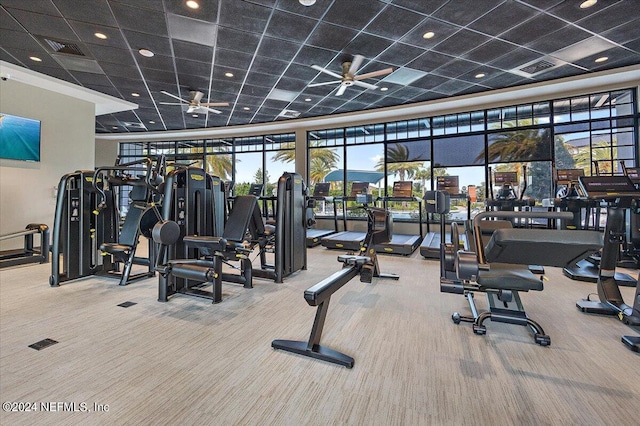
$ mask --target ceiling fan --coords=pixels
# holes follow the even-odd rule
[[[159,102],[160,104],[167,105],[179,105],[188,104],[187,113],[203,113],[212,112],[218,114],[222,113],[220,111],[209,107],[221,107],[230,105],[226,102],[210,103],[202,103],[200,102],[204,94],[199,91],[190,91],[190,100],[188,101],[184,99],[174,95],[166,91],[161,91],[161,93],[176,99],[180,101],[180,103],[175,103]]]
[[[340,84],[335,96],[341,96],[345,91],[348,86],[354,85],[370,89],[378,89],[375,85],[361,81],[365,79],[386,75],[394,72],[393,68],[388,68],[364,74],[357,75],[357,72],[365,58],[361,55],[355,55],[352,61],[346,61],[342,63],[342,75],[326,69],[317,65],[311,65],[312,68],[316,70],[330,75],[340,80],[336,80],[327,82],[309,84],[308,87],[315,87],[332,84]]]

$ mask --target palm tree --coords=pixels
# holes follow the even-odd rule
[[[337,168],[337,164],[340,159],[339,154],[332,149],[324,147],[320,147],[318,141],[314,141],[309,144],[309,175],[310,185],[323,181],[324,177],[331,171]],[[291,163],[295,162],[295,142],[289,142],[283,145],[282,149],[275,153],[272,157],[272,161],[279,161],[287,163]]]
[[[309,175],[310,185],[313,185],[318,182],[322,182],[327,174],[332,171],[332,169],[329,164],[328,164],[319,157],[315,157],[310,160],[310,166]]]
[[[291,163],[295,162],[295,142],[288,142],[283,144],[281,149],[272,156],[272,160],[275,161],[283,162],[287,163]]]
[[[395,145],[387,149],[387,171],[399,176],[399,180],[402,181],[413,178],[417,171],[422,167],[423,161],[417,161],[417,159],[409,159],[409,151],[406,145],[400,144],[395,144]],[[385,159],[381,158],[376,165],[376,171],[384,171],[385,165]]]
[[[208,172],[223,179],[230,179],[232,175],[232,159],[231,155],[227,154],[217,155],[208,155],[206,158]]]
[[[591,170],[594,162],[598,164],[598,170],[601,175],[613,175],[613,159],[617,158],[617,149],[615,145],[617,141],[613,140],[611,145],[605,141],[603,141],[592,144],[591,149],[587,146],[580,148],[578,153],[575,156],[575,164],[577,168],[581,168],[588,172],[591,174],[595,174],[597,170]]]

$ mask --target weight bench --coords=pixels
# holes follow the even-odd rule
[[[195,259],[181,259],[167,260],[164,265],[158,265],[157,269],[161,275],[159,282],[159,301],[166,302],[169,296],[176,293],[186,294],[210,299],[215,303],[222,301],[222,281],[242,284],[246,288],[252,288],[252,264],[248,256],[252,250],[245,248],[243,243],[248,229],[252,213],[257,204],[256,196],[236,196],[233,206],[226,223],[222,236],[184,236],[183,241],[187,247],[198,249],[201,258]],[[171,229],[178,226],[173,221],[165,221],[156,225],[153,232],[154,242],[161,244],[163,255],[158,258],[164,257],[164,250],[167,246],[174,244],[179,239]],[[240,275],[221,272],[223,263],[240,270]],[[201,290],[203,283],[212,283],[212,291]],[[240,267],[236,268],[228,262],[240,260]],[[181,283],[176,282],[175,278],[181,278]],[[196,285],[191,285],[188,281],[195,281]],[[164,227],[167,232],[162,233]]]
[[[472,314],[471,318],[456,313],[451,316],[454,323],[472,322],[474,334],[486,334],[485,320],[528,326],[533,330],[535,342],[543,346],[550,345],[550,338],[538,323],[526,316],[519,294],[520,292],[543,291],[543,275],[532,272],[529,268],[530,264],[555,267],[561,267],[586,257],[603,246],[603,238],[599,232],[591,231],[508,228],[497,228],[486,245],[482,242],[481,223],[485,217],[493,217],[513,219],[524,218],[538,218],[571,220],[572,214],[568,212],[514,212],[492,211],[478,214],[474,219],[474,234],[476,253],[459,251],[456,257],[456,279],[441,278],[441,292],[464,294],[468,301]],[[489,307],[489,311],[478,313],[473,296],[474,292],[482,292],[486,294]]]

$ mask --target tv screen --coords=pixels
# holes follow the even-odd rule
[[[30,161],[40,161],[40,149],[41,121],[0,113],[0,158],[15,160]]]

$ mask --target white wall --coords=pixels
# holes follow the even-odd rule
[[[115,142],[111,141],[96,141],[95,148],[95,167],[112,166],[115,164],[116,158],[118,154],[118,150],[119,144]]]
[[[0,236],[24,229],[28,223],[45,223],[51,228],[55,209],[55,198],[54,189],[63,175],[78,169],[94,169],[95,137],[95,104],[18,82],[14,80],[0,81],[0,112],[7,113],[42,121],[41,134],[41,162],[35,163],[0,159]],[[17,248],[22,246],[22,239],[12,239],[0,243],[0,249]]]

